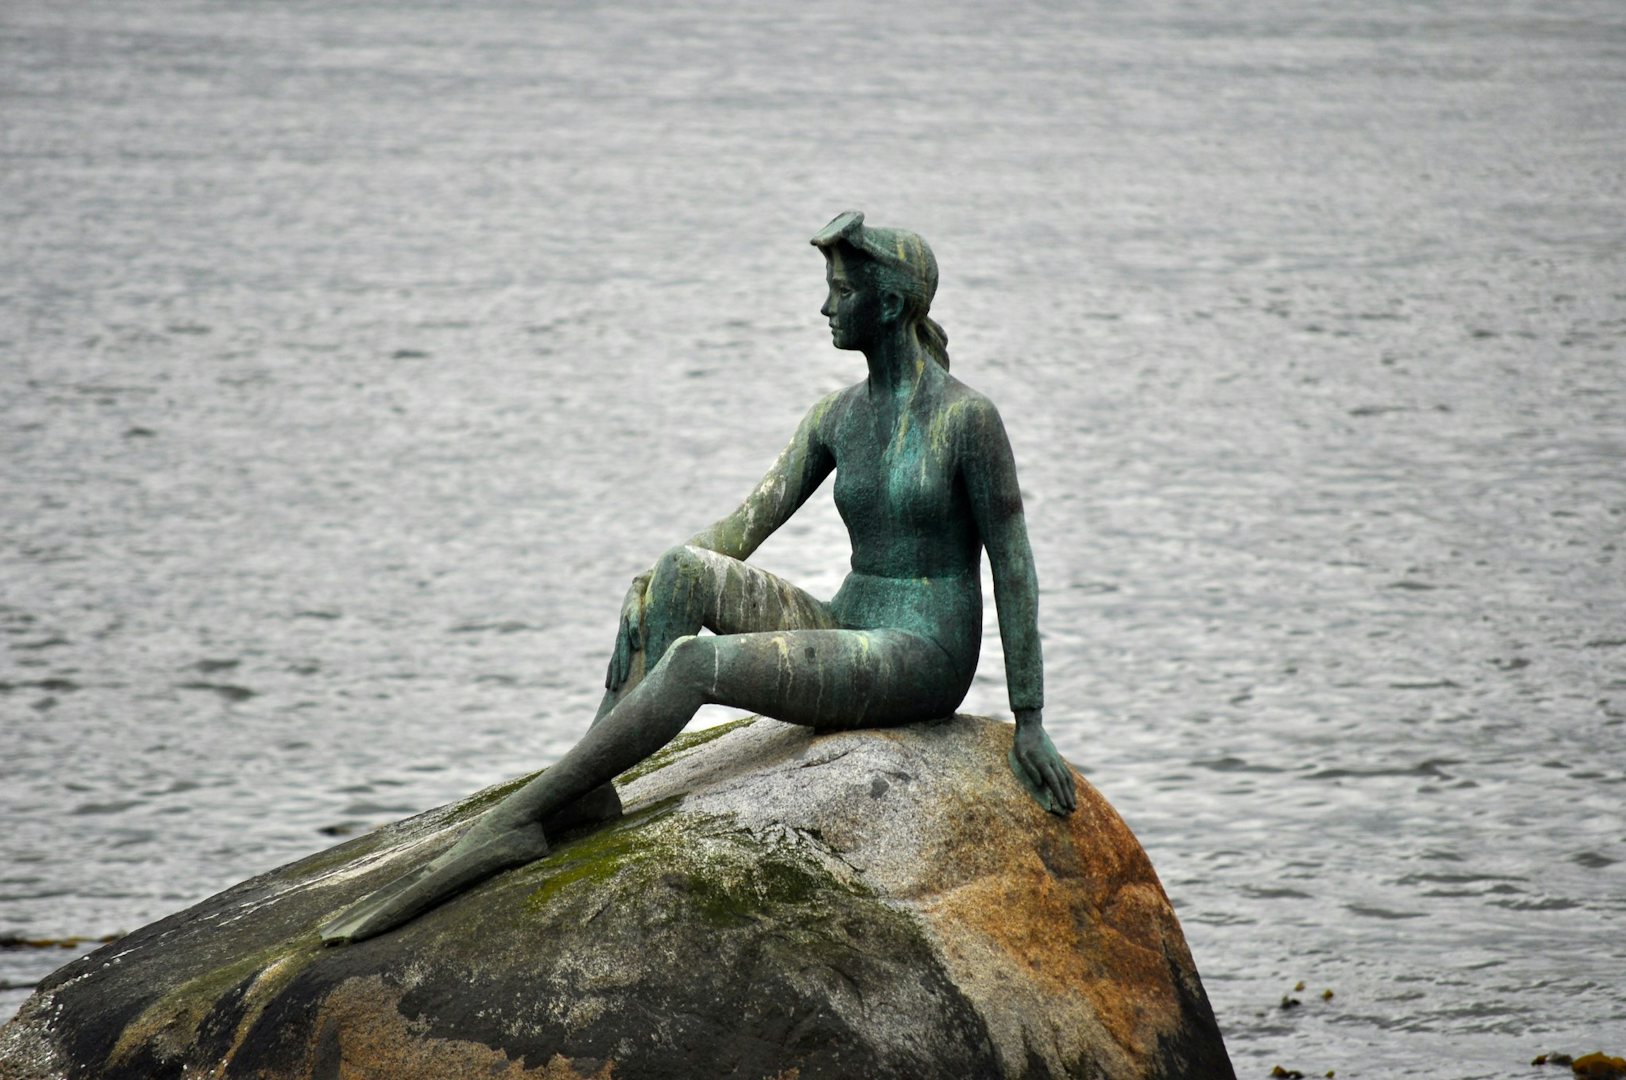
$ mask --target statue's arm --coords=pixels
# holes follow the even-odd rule
[[[1043,711],[1043,664],[1038,631],[1038,582],[1026,528],[1021,494],[1009,440],[999,414],[991,403],[979,400],[964,433],[962,469],[978,530],[989,556],[1005,663],[1010,705],[1017,717]]]
[[[813,494],[834,468],[834,459],[825,438],[826,420],[839,394],[833,394],[816,404],[804,418],[790,441],[755,488],[733,512],[694,535],[685,543],[740,559],[746,559]]]
[[[748,557],[805,502],[834,468],[834,459],[825,439],[825,426],[830,410],[840,395],[834,393],[813,407],[767,473],[735,511],[688,539],[686,543],[740,559]],[[652,569],[635,577],[624,598],[617,637],[605,679],[606,689],[618,691],[632,672],[633,652],[642,647],[641,626]]]
[[[1019,775],[1033,788],[1041,803],[1054,812],[1068,813],[1076,806],[1072,775],[1043,730],[1043,663],[1038,630],[1038,581],[1027,532],[1014,458],[1002,420],[992,403],[982,399],[969,411],[970,419],[962,434],[962,471],[980,536],[989,555],[1011,708],[1017,724],[1012,756]]]

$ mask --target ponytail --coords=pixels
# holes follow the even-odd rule
[[[917,339],[930,355],[945,371],[949,369],[950,363],[947,348],[947,335],[941,326],[928,316],[922,315],[915,328]]]

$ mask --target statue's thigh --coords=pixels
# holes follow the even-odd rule
[[[688,555],[699,574],[704,626],[720,636],[783,630],[837,629],[841,625],[827,604],[782,578],[744,561],[704,549],[687,548]]]
[[[901,630],[806,630],[736,634],[696,639],[712,653],[712,679],[708,701],[760,713],[777,719],[826,729],[889,725],[927,719],[952,713],[965,693],[946,653],[927,637]]]

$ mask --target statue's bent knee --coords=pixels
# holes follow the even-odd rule
[[[685,544],[672,547],[663,552],[655,564],[652,582],[675,575],[693,576],[705,566],[707,553],[702,549]]]
[[[712,671],[711,655],[714,650],[699,635],[687,634],[674,639],[657,667],[667,679],[675,679],[685,685],[692,685],[699,690],[710,686]]]
[[[708,573],[706,554],[702,549],[687,545],[679,545],[666,550],[655,563],[646,596],[646,603],[666,612],[688,614],[698,585]]]

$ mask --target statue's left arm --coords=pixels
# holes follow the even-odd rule
[[[1011,446],[1000,416],[992,404],[980,398],[972,408],[962,436],[962,471],[981,538],[989,556],[1006,670],[1009,700],[1017,724],[1012,762],[1046,808],[1057,813],[1070,813],[1076,804],[1073,777],[1043,729],[1043,663],[1038,630],[1038,586]]]

